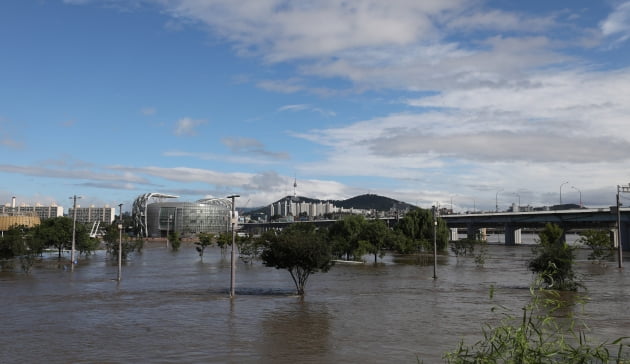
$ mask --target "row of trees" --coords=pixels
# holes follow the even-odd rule
[[[417,209],[408,213],[391,230],[383,220],[368,220],[359,215],[349,215],[338,221],[328,228],[316,228],[313,224],[303,223],[292,224],[281,231],[269,230],[257,238],[235,237],[242,260],[250,262],[255,258],[260,258],[266,266],[288,270],[295,284],[297,293],[302,295],[309,276],[318,271],[328,271],[334,259],[361,260],[364,255],[372,255],[376,263],[388,250],[405,254],[432,251],[434,235],[434,217],[429,210]],[[215,242],[224,250],[231,243],[232,235],[228,233],[214,237],[208,234],[198,234],[199,241],[196,248],[202,258],[206,248]],[[438,250],[445,251],[448,241],[448,230],[443,220],[437,219],[435,240]]]
[[[25,271],[29,271],[34,257],[41,255],[45,249],[53,249],[57,250],[60,259],[63,250],[71,248],[73,228],[73,220],[68,217],[56,217],[43,220],[41,224],[31,228],[21,225],[14,226],[5,231],[3,235],[0,239],[0,259],[8,259],[16,257],[20,258],[22,267]],[[82,224],[76,224],[75,237],[75,247],[79,254],[89,255],[99,247],[99,241],[89,236],[88,228]]]

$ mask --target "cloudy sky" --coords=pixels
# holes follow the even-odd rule
[[[82,195],[82,205],[124,204],[127,211],[136,196],[149,191],[176,194],[183,201],[240,194],[239,206],[262,206],[291,193],[296,179],[298,195],[323,199],[343,199],[371,192],[426,207],[438,202],[459,211],[505,209],[514,202],[535,206],[582,202],[589,207],[613,205],[617,185],[630,183],[630,1],[610,0],[385,0],[2,0],[0,8],[0,204],[8,203],[14,195],[20,203],[70,205],[69,195]]]

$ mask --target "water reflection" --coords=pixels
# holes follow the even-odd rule
[[[332,362],[330,352],[332,348],[329,323],[330,316],[323,306],[307,303],[302,299],[296,298],[294,302],[287,304],[276,310],[265,313],[261,319],[261,339],[256,349],[261,355],[261,363],[295,363],[295,358],[299,358],[301,363],[313,363]],[[289,338],[286,333],[293,333]]]
[[[192,246],[184,246],[177,254],[160,246],[149,246],[142,253],[134,256],[123,267],[123,280],[116,284],[117,267],[101,252],[80,262],[73,272],[59,268],[56,258],[47,258],[37,264],[30,275],[7,270],[0,272],[0,305],[3,309],[0,363],[48,361],[52,363],[123,362],[187,363],[208,362],[224,363],[353,362],[379,363],[402,362],[416,363],[416,357],[427,363],[440,362],[443,352],[454,349],[462,338],[471,344],[480,338],[482,324],[496,319],[490,308],[503,306],[518,316],[531,297],[529,287],[534,278],[527,268],[532,248],[490,245],[484,267],[477,266],[472,257],[438,256],[438,279],[432,279],[432,255],[427,266],[389,255],[377,264],[336,265],[327,273],[314,274],[309,280],[303,300],[295,296],[294,284],[286,271],[266,267],[258,263],[237,265],[236,298],[229,300],[230,265],[218,248],[207,250],[202,261]],[[630,297],[630,272],[614,268],[614,258],[608,267],[586,261],[587,252],[579,252],[575,272],[584,277],[589,302],[584,306],[575,302],[557,313],[563,316],[580,315],[592,330],[590,339],[614,339],[630,331],[629,301]],[[562,297],[570,303],[579,301],[581,294]]]

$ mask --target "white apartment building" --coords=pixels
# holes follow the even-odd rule
[[[83,207],[77,206],[76,211],[76,221],[82,223],[93,223],[98,221],[104,223],[111,224],[114,220],[116,216],[116,209],[107,205],[103,207],[97,207],[93,206],[87,207]],[[74,210],[71,206],[68,211],[68,217],[74,218]]]
[[[0,206],[0,215],[15,216],[38,216],[42,220],[49,218],[63,216],[63,207],[53,204],[49,206],[44,206],[40,204],[36,204],[35,206],[31,206],[23,203],[18,205],[17,206],[15,196],[11,202],[4,205]]]

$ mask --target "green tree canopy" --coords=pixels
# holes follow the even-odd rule
[[[0,259],[9,259],[17,256],[30,255],[37,255],[42,253],[43,247],[40,242],[33,237],[34,229],[23,225],[14,225],[4,232],[2,237],[0,237]]]
[[[368,220],[365,224],[360,236],[361,241],[366,253],[372,254],[374,257],[374,261],[376,264],[378,256],[383,257],[385,250],[391,246],[392,236],[391,231],[385,222],[381,220]]]
[[[581,236],[578,242],[591,248],[591,252],[588,257],[589,260],[593,260],[600,261],[610,259],[613,255],[613,245],[608,231],[590,229],[580,233]]]
[[[304,295],[304,289],[309,276],[317,271],[327,272],[332,264],[332,255],[325,233],[316,229],[312,224],[302,223],[296,223],[289,226],[280,232],[270,231],[260,237],[262,249],[261,257],[264,264],[269,267],[288,270],[294,282],[299,295]]]
[[[398,222],[395,229],[404,235],[407,239],[399,239],[396,249],[402,253],[409,253],[423,249],[432,250],[433,244],[434,226],[434,219],[433,214],[430,210],[418,208],[410,211]],[[449,237],[448,228],[444,220],[438,217],[436,244],[439,251],[443,251],[446,249]]]
[[[72,218],[66,217],[53,217],[42,221],[41,224],[36,227],[35,233],[35,237],[43,246],[56,248],[58,251],[58,257],[61,258],[62,251],[71,247],[73,228],[73,222]],[[80,236],[76,236],[77,240],[81,238]]]
[[[346,256],[344,257],[349,260],[351,256],[354,259],[360,259],[365,252],[361,248],[360,243],[361,235],[366,225],[366,221],[364,217],[360,215],[347,215],[343,219],[335,221],[329,230],[329,238],[333,245],[332,249],[335,256],[340,257]]]
[[[197,252],[203,261],[203,255],[205,251],[205,249],[213,244],[215,240],[215,238],[214,234],[210,233],[202,233],[204,232],[197,234],[198,242],[195,242]]]

